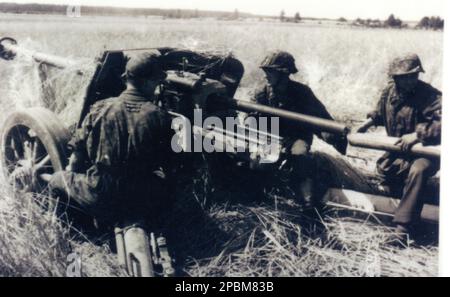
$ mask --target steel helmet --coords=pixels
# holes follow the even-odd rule
[[[260,66],[260,68],[265,69],[271,69],[279,71],[290,74],[293,74],[299,72],[295,65],[295,60],[293,56],[289,53],[284,51],[276,51],[271,53],[265,57]]]
[[[403,56],[395,58],[391,63],[389,69],[389,75],[392,76],[398,76],[411,74],[416,73],[425,72],[422,66],[421,60],[420,59],[417,54],[408,54]]]
[[[129,77],[138,78],[144,78],[165,79],[167,75],[163,70],[163,67],[160,61],[161,54],[155,52],[147,52],[143,53],[140,53],[129,57],[126,66],[126,70],[125,74]]]

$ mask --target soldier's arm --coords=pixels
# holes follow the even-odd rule
[[[384,89],[386,90],[383,90],[381,95],[377,103],[376,107],[373,111],[368,113],[367,116],[368,120],[372,120],[372,125],[375,126],[382,126],[383,124],[383,110],[384,104],[388,95],[388,89]]]
[[[266,97],[265,87],[257,90],[256,90],[250,98],[250,101],[253,103],[262,104],[264,105],[266,101],[267,98]],[[249,112],[247,115],[247,117],[258,117],[262,115],[258,112]]]
[[[376,109],[373,111],[368,113],[366,122],[369,123],[370,121],[371,125],[372,126],[379,126],[383,125],[382,116],[380,110],[378,106],[381,102],[381,99],[378,105]]]
[[[422,112],[422,121],[416,125],[416,131],[418,140],[425,145],[436,145],[440,144],[441,138],[441,131],[442,109],[442,96],[440,92],[437,92],[433,97],[430,104],[425,107]]]
[[[416,126],[415,132],[404,135],[401,137],[397,144],[401,147],[403,151],[408,151],[417,143],[421,143],[424,145],[436,145],[440,144],[441,132],[441,93],[431,87],[429,91],[429,96],[426,100],[426,104],[421,111],[418,118],[419,123]]]
[[[82,152],[78,151],[73,151],[70,157],[69,158],[69,162],[66,168],[64,169],[67,171],[77,172],[81,172],[83,170],[85,162],[84,161],[84,155]]]
[[[307,88],[306,91],[306,96],[309,107],[308,110],[308,114],[318,117],[330,120],[334,120],[333,118],[324,105],[314,94],[311,89]],[[337,151],[344,155],[345,155],[348,144],[346,137],[340,135],[323,132],[319,130],[313,132],[317,135],[317,136],[325,141],[329,144],[333,146]]]
[[[355,132],[358,133],[363,133],[367,132],[367,131],[370,127],[374,126],[374,122],[373,118],[370,117],[360,125],[357,128],[356,126]]]
[[[81,127],[76,130],[72,138],[68,144],[69,151],[71,151],[71,155],[69,158],[69,163],[65,170],[74,172],[83,173],[87,169],[88,163],[88,157],[87,140],[89,136],[93,133],[98,133],[98,131],[94,132],[94,130],[98,129],[98,120],[101,118],[102,114],[107,108],[111,104],[115,102],[116,98],[109,98],[107,99],[101,100],[95,103],[91,106],[88,114],[84,118],[82,122]]]
[[[362,124],[355,128],[355,132],[359,133],[363,133],[367,132],[368,129],[373,126],[381,126],[384,124],[383,117],[383,107],[386,99],[389,94],[390,86],[390,84],[388,87],[382,90],[380,97],[374,110],[368,113],[367,116],[367,120],[362,123]]]
[[[83,121],[81,127],[76,130],[72,138],[68,143],[68,147],[71,152],[68,165],[65,169],[67,171],[80,172],[84,169],[87,155],[86,143],[90,128],[92,125],[91,120],[91,116],[92,115],[88,114]]]
[[[308,114],[312,116],[323,118],[323,119],[334,120],[333,118],[326,108],[324,104],[320,101],[309,87],[306,87],[304,96],[306,100],[308,106],[307,107]]]

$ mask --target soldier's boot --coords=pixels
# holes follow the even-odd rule
[[[410,246],[410,245],[414,245],[414,241],[412,240],[411,239],[411,225],[407,224],[397,224],[397,225],[392,235],[390,236],[389,241],[390,244],[396,247],[402,248],[406,248]]]
[[[314,236],[321,235],[326,228],[322,219],[322,213],[323,207],[317,197],[315,189],[315,181],[311,178],[304,178],[300,184],[299,189],[299,195],[302,200],[302,213],[306,220],[302,225],[306,231],[310,236]]]

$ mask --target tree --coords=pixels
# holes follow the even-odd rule
[[[435,20],[434,26],[433,29],[436,30],[440,29],[444,29],[444,20],[439,17],[438,16]]]
[[[385,22],[385,26],[388,27],[394,27],[398,28],[402,27],[403,22],[398,18],[396,18],[392,13]]]
[[[353,25],[359,26],[364,25],[365,22],[361,18],[357,18],[353,23]]]
[[[285,21],[285,13],[283,9],[280,13],[280,21],[283,22]]]
[[[301,21],[301,17],[299,13],[300,12],[296,12],[294,18],[294,20],[296,23]]]
[[[382,22],[378,19],[376,19],[372,21],[372,26],[379,28],[382,27]]]
[[[430,18],[428,17],[423,17],[418,24],[417,27],[422,28],[428,29],[429,27]]]
[[[431,17],[429,20],[429,27],[433,29],[434,30],[443,29],[444,23],[443,25],[443,20],[439,17]]]
[[[357,26],[361,26],[373,28],[379,28],[383,27],[383,23],[378,19],[368,19],[364,20],[360,18],[358,18],[351,24]],[[386,24],[384,25],[387,26]]]
[[[444,29],[444,19],[440,19],[442,20],[440,21],[438,29],[444,30],[442,29]]]
[[[425,29],[431,29],[436,30],[443,29],[444,27],[444,20],[439,17],[429,17],[425,16],[427,17],[423,17],[417,25],[416,27],[418,28]]]
[[[336,21],[341,22],[347,22],[347,19],[343,18],[345,17],[341,17]]]

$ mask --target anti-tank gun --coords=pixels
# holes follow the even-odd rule
[[[13,177],[18,168],[30,174],[15,183],[17,187],[27,191],[39,191],[45,189],[49,175],[66,167],[70,151],[66,148],[71,135],[67,126],[71,125],[80,126],[92,105],[100,100],[120,95],[126,87],[122,77],[128,56],[139,51],[159,51],[163,58],[164,67],[168,74],[166,82],[159,90],[157,103],[170,112],[174,119],[175,130],[179,131],[187,123],[191,123],[192,141],[200,138],[213,146],[213,153],[224,153],[239,160],[252,160],[257,159],[274,164],[278,162],[281,138],[275,133],[239,122],[231,129],[213,122],[202,121],[211,116],[222,120],[227,117],[236,117],[236,111],[251,112],[258,112],[273,118],[278,117],[294,121],[305,127],[346,137],[350,143],[360,147],[391,151],[399,151],[393,143],[396,139],[380,138],[375,141],[358,134],[350,134],[345,124],[234,99],[235,94],[244,72],[243,64],[237,59],[228,55],[215,55],[171,48],[153,48],[151,49],[106,50],[95,62],[96,68],[87,88],[80,115],[77,122],[64,125],[52,111],[46,108],[38,107],[14,111],[5,122],[1,137],[1,162],[7,178]],[[23,49],[13,38],[5,38],[0,41],[0,57],[7,60],[12,60],[21,55],[31,56],[37,63],[61,69],[72,69],[79,74],[84,74],[77,66],[76,61]],[[132,248],[137,250],[148,245],[149,240],[139,236],[149,232],[141,232],[138,225],[133,224],[117,229],[118,243],[125,238],[138,243]],[[373,199],[365,195],[357,197],[374,205],[373,212],[381,209],[384,214],[392,213],[398,200]],[[334,186],[339,187],[343,186],[363,193],[376,194],[376,190],[363,179],[356,179],[348,183],[340,181]],[[334,160],[325,170],[329,170],[331,176],[340,176],[344,169],[352,176],[361,176],[358,171],[342,161]],[[338,189],[328,192],[329,199],[334,203],[352,205],[355,199],[347,199],[349,194]],[[440,157],[439,148],[416,145],[412,150],[412,154],[436,158]],[[132,274],[134,269],[144,275],[154,275],[154,265],[144,273],[136,266],[139,261],[133,261],[130,267],[128,257],[122,256],[123,264],[129,267],[128,271]],[[139,255],[141,263],[156,255],[140,250]],[[436,209],[429,205],[433,209],[425,214],[428,219],[435,220]],[[201,122],[195,122],[196,110],[202,112]],[[128,236],[120,236],[125,231],[137,229]],[[180,139],[182,144],[191,139],[190,135]],[[166,261],[153,261],[153,263],[171,263]],[[130,255],[129,259],[135,259],[136,255]]]
[[[165,69],[168,74],[167,83],[160,89],[157,104],[170,111],[174,118],[192,119],[194,109],[204,108],[207,113],[212,114],[209,104],[213,98],[232,98],[243,75],[243,67],[239,61],[229,56],[202,55],[194,52],[168,48],[153,49],[107,50],[95,62],[95,71],[86,89],[86,94],[83,101],[80,115],[76,123],[63,123],[53,111],[44,107],[34,107],[15,111],[6,118],[1,137],[1,160],[5,175],[20,192],[40,192],[46,189],[48,177],[56,171],[65,170],[70,153],[67,144],[71,137],[69,126],[80,127],[93,104],[107,98],[120,96],[126,86],[122,77],[128,56],[139,51],[151,51],[158,50],[163,56]],[[159,237],[144,230],[141,225],[131,219],[129,222],[120,222],[115,230],[119,261],[127,270],[130,275],[152,276],[158,273],[169,276],[174,274],[164,237]],[[23,55],[30,57],[40,65],[62,69],[73,69],[78,75],[84,72],[77,68],[77,61],[24,49],[13,38],[5,38],[0,41],[0,57],[6,60],[13,60]],[[201,131],[195,128],[201,134],[211,135],[211,129],[208,127]],[[242,140],[242,146],[247,146],[248,141]],[[18,178],[18,172],[25,173]],[[223,131],[214,131],[219,135]]]

